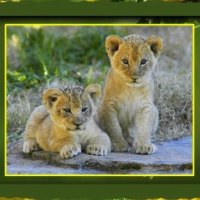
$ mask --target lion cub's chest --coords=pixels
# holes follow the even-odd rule
[[[83,148],[87,145],[88,141],[92,136],[89,130],[87,129],[83,130],[77,131],[77,133],[76,133],[78,137],[78,140],[81,145],[82,147],[83,145]]]
[[[78,140],[81,145],[83,149],[88,145],[90,139],[93,138],[98,135],[98,134],[100,130],[96,124],[94,120],[95,119],[90,119],[87,124],[85,129],[83,130],[79,130],[75,132],[77,133],[73,133],[78,137]]]
[[[118,119],[121,126],[122,127],[127,128],[134,125],[134,121],[135,117],[136,116],[139,109],[143,106],[144,102],[144,98],[139,94],[133,91],[131,91],[127,94],[124,94],[124,98],[121,99],[118,103]]]

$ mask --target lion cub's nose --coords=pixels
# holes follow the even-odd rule
[[[77,119],[74,120],[74,125],[79,126],[82,124],[82,119],[77,118]]]
[[[80,128],[82,124],[82,120],[78,121],[75,121],[74,124],[76,127],[76,129],[80,129]]]

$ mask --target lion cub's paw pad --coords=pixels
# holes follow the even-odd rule
[[[156,152],[157,151],[157,147],[153,144],[149,143],[143,143],[145,144],[141,143],[137,143],[137,142],[133,145],[133,149],[135,153],[140,154],[152,154]]]
[[[38,143],[37,145],[36,141],[28,140],[24,142],[23,147],[23,152],[26,153],[31,153],[33,151],[37,151],[39,148]]]
[[[127,142],[123,141],[125,142],[112,142],[112,151],[117,152],[126,152],[130,150],[130,148]]]
[[[108,150],[107,147],[106,147],[102,145],[94,145],[90,144],[92,145],[88,145],[86,149],[86,153],[94,155],[104,156],[108,154]]]
[[[61,157],[64,158],[70,158],[75,156],[79,154],[80,152],[81,154],[81,146],[77,144],[73,145],[65,145],[61,148],[60,153]]]

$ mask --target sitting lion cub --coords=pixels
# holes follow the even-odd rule
[[[46,151],[55,152],[60,152],[61,157],[66,158],[73,157],[85,149],[87,154],[102,155],[100,156],[107,155],[111,149],[111,145],[109,137],[101,130],[95,122],[93,117],[95,113],[96,104],[101,93],[101,86],[93,84],[88,86],[85,90],[80,86],[68,86],[63,89],[51,88],[43,92],[43,105],[36,108],[31,115],[26,126],[24,139],[23,152],[28,153],[34,150],[38,146]]]
[[[105,85],[102,101],[96,117],[97,121],[100,126],[110,137],[112,145],[112,151],[116,151],[121,152],[128,151],[130,146],[133,147],[134,152],[140,154],[149,154],[153,153],[157,150],[156,146],[151,143],[151,134],[156,131],[158,123],[158,111],[153,102],[154,85],[153,76],[153,71],[163,47],[163,41],[160,37],[152,36],[147,39],[139,35],[130,35],[124,38],[112,35],[106,38],[106,50],[110,59],[111,65],[112,66],[108,73]]]

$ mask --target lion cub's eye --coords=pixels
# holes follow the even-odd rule
[[[121,60],[122,64],[127,65],[129,65],[128,59],[125,59],[125,58]]]
[[[68,114],[72,113],[71,112],[71,109],[69,108],[64,108],[63,111]]]
[[[145,65],[147,61],[147,59],[142,59],[140,63],[141,66]]]
[[[88,107],[83,107],[82,110],[83,113],[87,111],[88,109]]]
[[[52,96],[51,98],[50,96],[50,100],[53,102],[54,102],[58,99],[57,98],[56,96]]]

